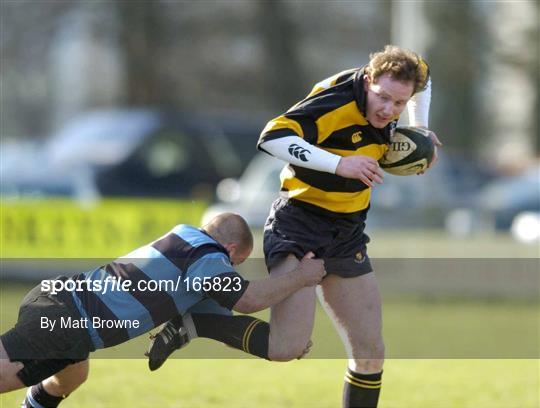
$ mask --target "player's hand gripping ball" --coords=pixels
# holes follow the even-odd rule
[[[379,164],[382,169],[390,174],[403,176],[419,174],[427,169],[433,159],[435,148],[433,141],[429,136],[430,132],[429,130],[417,127],[404,126],[396,128],[391,138],[389,149],[383,157],[379,160]]]

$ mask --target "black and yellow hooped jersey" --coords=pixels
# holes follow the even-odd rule
[[[293,135],[299,136],[309,143],[334,154],[344,157],[354,155],[363,155],[379,160],[387,150],[391,131],[395,125],[395,121],[382,130],[372,127],[365,118],[366,95],[364,90],[363,67],[342,72],[318,83],[307,97],[295,105],[284,114],[271,120],[262,131],[258,145],[266,141]],[[309,169],[289,164],[281,171],[281,194],[288,198],[317,207],[330,215],[353,214],[368,210],[371,189],[360,180],[344,178],[335,174]]]

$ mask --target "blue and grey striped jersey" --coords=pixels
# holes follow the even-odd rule
[[[215,300],[222,306],[231,309],[241,296],[247,287],[248,282],[242,279],[232,266],[226,249],[203,231],[188,225],[178,225],[161,238],[126,255],[102,267],[77,275],[73,279],[77,281],[84,281],[83,290],[73,291],[73,298],[83,318],[88,318],[88,329],[92,340],[96,348],[109,347],[126,341],[147,332],[209,297]],[[93,323],[99,320],[119,322],[112,327]],[[124,322],[138,322],[138,328],[131,324],[120,324]]]

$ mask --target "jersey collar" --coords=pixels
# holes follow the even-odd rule
[[[353,82],[353,87],[354,97],[358,108],[364,117],[366,116],[366,110],[367,94],[364,89],[364,82],[365,66],[358,69],[354,77]]]
[[[231,262],[229,254],[226,248],[218,242],[209,234],[204,230],[202,228],[198,228],[199,231],[213,240],[220,251],[227,255],[227,256],[229,259]]]

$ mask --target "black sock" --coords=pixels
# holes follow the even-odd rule
[[[60,403],[66,396],[53,396],[48,393],[44,388],[41,382],[29,388],[27,395],[24,401],[22,406],[26,408],[32,408],[36,407],[36,403],[43,407],[48,408],[53,408],[57,407]]]
[[[229,316],[217,314],[204,314],[200,313],[191,315],[198,336],[209,338],[222,342],[234,348],[242,350],[247,353],[263,358],[268,359],[269,325],[267,322],[248,316],[243,315],[235,316]]]
[[[346,408],[373,408],[377,407],[382,381],[382,372],[374,374],[365,374],[357,373],[347,368],[347,372],[345,376],[345,383],[343,395],[343,407]]]

